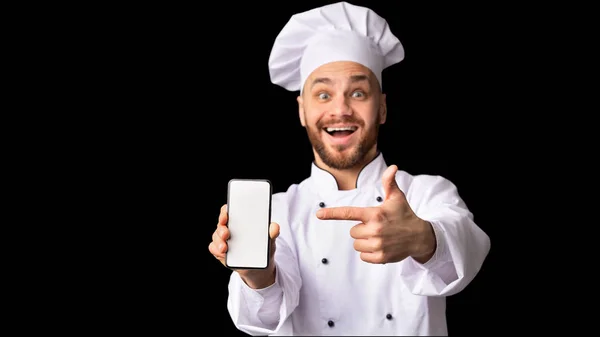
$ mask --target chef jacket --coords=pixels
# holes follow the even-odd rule
[[[254,335],[447,335],[446,306],[445,297],[459,292],[471,282],[480,269],[490,249],[490,239],[474,222],[472,214],[458,194],[456,186],[445,177],[430,175],[412,175],[399,169],[396,174],[396,181],[416,215],[432,224],[438,244],[434,256],[424,265],[409,257],[398,263],[373,264],[362,261],[354,247],[349,231],[358,221],[319,220],[316,216],[318,209],[325,207],[354,206],[367,207],[380,205],[385,197],[382,182],[382,175],[388,166],[380,152],[359,174],[355,190],[339,190],[335,178],[329,173],[312,164],[310,177],[282,192],[273,195],[272,220],[280,225],[280,234],[276,241],[276,282],[265,289],[253,290],[247,286],[236,272],[231,273],[227,306],[234,324],[239,330]]]

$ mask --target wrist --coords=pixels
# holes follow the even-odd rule
[[[415,248],[415,252],[410,256],[419,263],[423,264],[430,260],[433,256],[435,252],[437,247],[437,243],[435,233],[433,227],[429,222],[420,219],[420,227],[421,239],[416,241],[418,242]]]
[[[263,289],[268,287],[275,283],[276,278],[275,267],[272,263],[267,269],[261,270],[246,270],[243,272],[239,273],[242,279],[250,288],[255,289]]]

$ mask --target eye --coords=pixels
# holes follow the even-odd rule
[[[321,93],[318,95],[319,99],[324,100],[326,100],[330,98],[330,96],[326,93]]]
[[[365,96],[363,92],[361,91],[356,91],[352,93],[352,97],[357,98],[363,98]]]

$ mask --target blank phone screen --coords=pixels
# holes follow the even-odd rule
[[[234,179],[229,182],[228,193],[228,225],[230,233],[226,258],[227,265],[232,268],[252,269],[257,268],[264,268],[268,267],[269,243],[270,208],[271,200],[271,186],[268,180],[240,180]]]

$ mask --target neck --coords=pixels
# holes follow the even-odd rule
[[[358,175],[366,165],[370,163],[377,155],[378,151],[375,145],[357,164],[350,168],[342,169],[341,170],[332,168],[324,164],[320,157],[315,153],[315,162],[318,167],[328,172],[333,175],[336,180],[339,190],[351,190],[356,188],[357,184]]]

